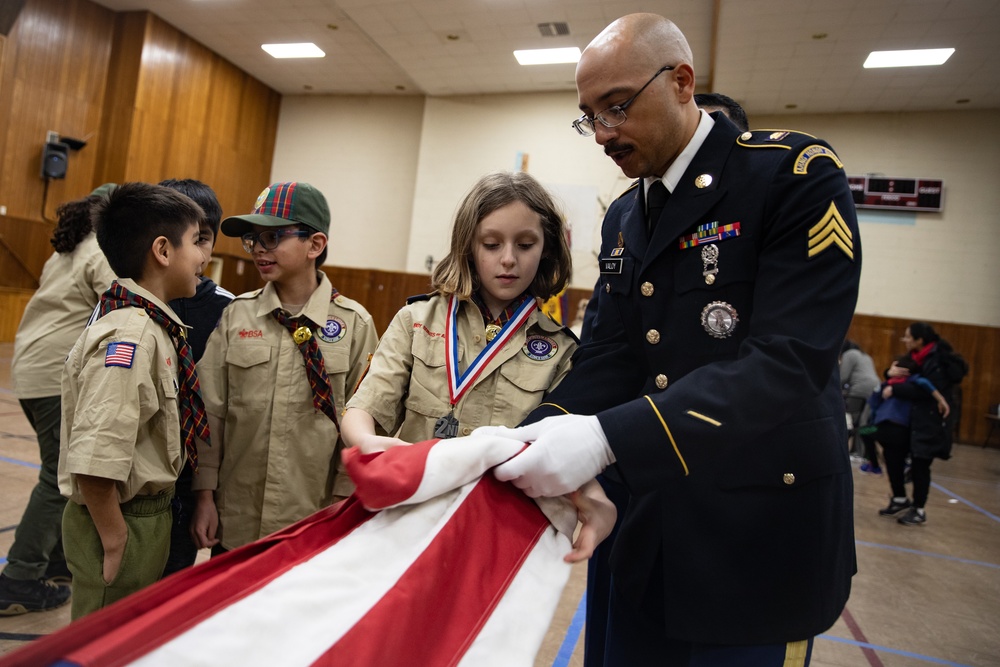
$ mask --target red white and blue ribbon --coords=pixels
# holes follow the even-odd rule
[[[449,306],[446,327],[445,345],[446,349],[446,370],[448,377],[450,405],[455,406],[470,387],[503,347],[506,342],[520,329],[537,306],[534,297],[525,300],[492,341],[488,341],[486,346],[464,373],[460,373],[458,359],[458,317],[459,299],[453,294],[449,300]]]

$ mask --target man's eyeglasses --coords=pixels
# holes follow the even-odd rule
[[[595,121],[599,122],[606,127],[611,128],[622,125],[627,119],[625,111],[635,100],[644,89],[663,72],[673,70],[675,66],[665,66],[660,69],[632,96],[622,104],[610,107],[591,118],[585,114],[571,123],[573,127],[581,136],[590,136],[596,133]]]
[[[255,246],[258,242],[264,250],[272,250],[277,247],[282,238],[289,237],[308,238],[315,232],[299,229],[294,229],[280,228],[278,229],[269,229],[258,233],[250,232],[246,233],[241,236],[242,246],[246,252],[252,254]]]

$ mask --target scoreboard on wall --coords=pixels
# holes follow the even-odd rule
[[[943,180],[887,177],[880,176],[848,176],[849,185],[857,208],[926,211],[938,212],[942,210]]]

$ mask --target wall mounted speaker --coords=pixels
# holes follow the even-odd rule
[[[68,154],[69,148],[66,144],[57,142],[48,142],[44,145],[42,157],[41,177],[48,179],[62,179],[66,176],[68,161]]]

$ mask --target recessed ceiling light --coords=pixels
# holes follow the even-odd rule
[[[864,68],[875,68],[942,65],[954,52],[955,48],[943,48],[941,49],[901,50],[893,51],[874,51],[870,53],[864,64]]]
[[[571,47],[569,48],[535,49],[533,50],[517,50],[513,52],[515,57],[520,65],[558,64],[561,63],[575,63],[579,61],[581,54],[579,47]]]
[[[325,57],[325,53],[313,43],[288,43],[286,44],[265,44],[261,45],[262,49],[275,58],[320,58]]]

